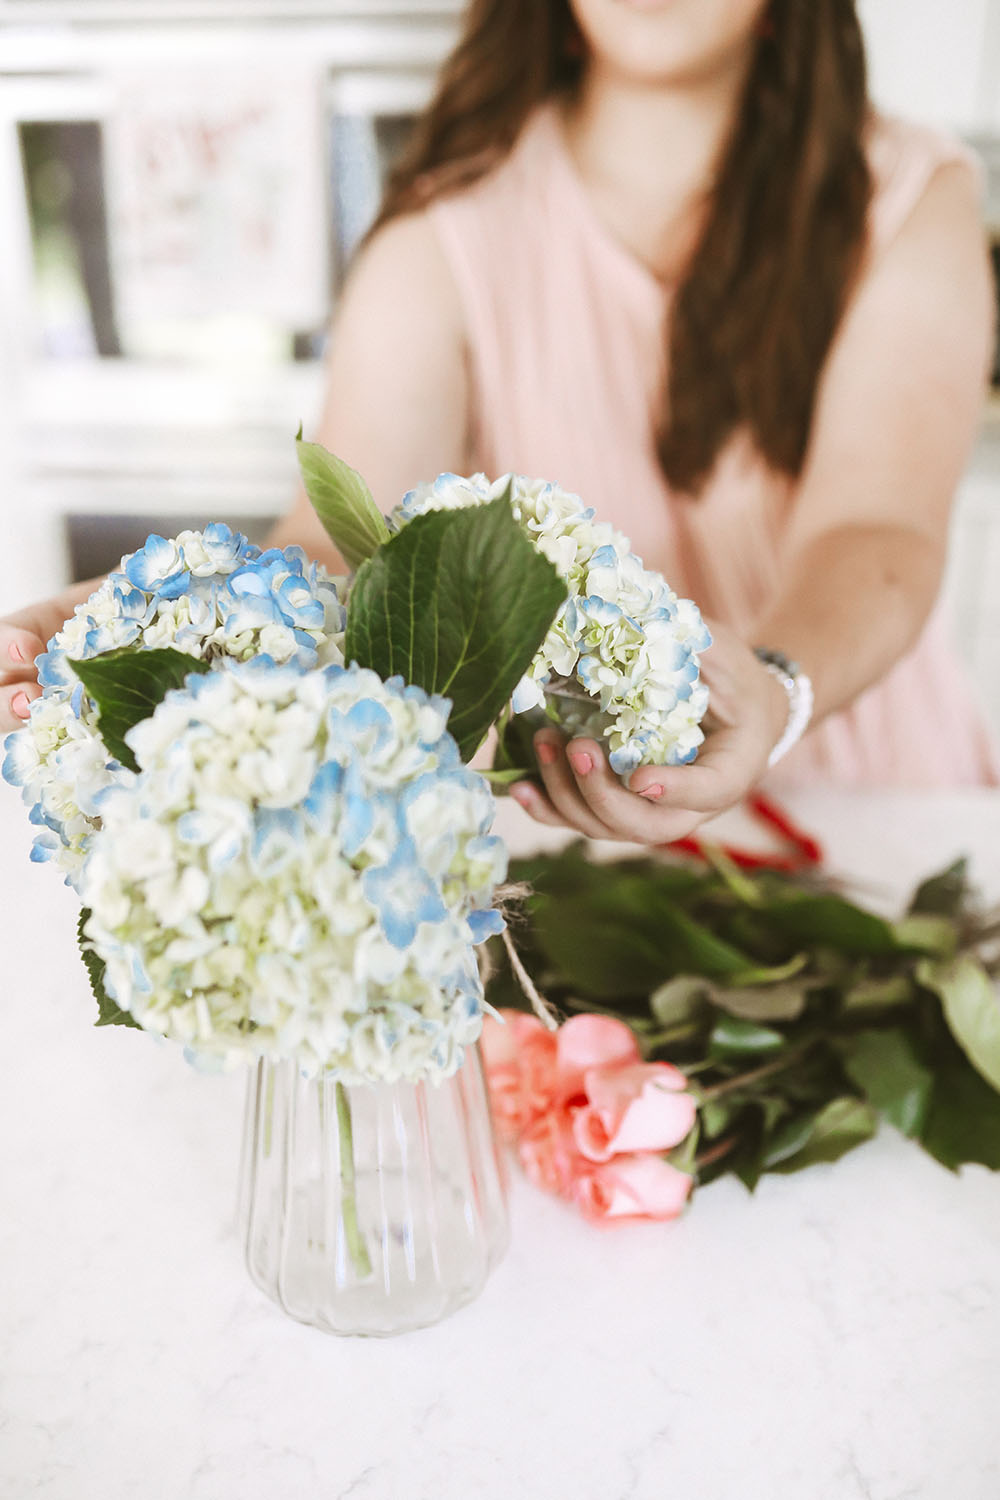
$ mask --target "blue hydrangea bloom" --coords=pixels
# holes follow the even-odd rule
[[[128,737],[142,770],[101,797],[102,827],[92,836],[80,892],[92,912],[86,935],[106,965],[118,1002],[146,1028],[211,1057],[294,1056],[305,1071],[329,1070],[346,1079],[434,1078],[453,1071],[481,1028],[484,995],[474,947],[504,928],[493,898],[507,870],[504,842],[489,833],[496,805],[486,780],[462,764],[447,725],[450,702],[363,669],[335,664],[309,671],[262,654],[243,663],[225,661],[168,696]]]
[[[217,522],[171,539],[153,535],[82,605],[52,640],[37,664],[42,696],[34,701],[28,723],[7,740],[3,776],[20,787],[26,805],[43,810],[45,835],[38,838],[38,859],[56,859],[71,884],[77,880],[98,816],[101,791],[132,776],[108,756],[98,731],[96,712],[70,662],[75,659],[91,659],[116,650],[169,647],[208,661],[264,653],[302,669],[341,661],[346,612],[335,581],[306,559],[300,547],[262,551],[226,525]],[[215,851],[221,859],[226,841]]]

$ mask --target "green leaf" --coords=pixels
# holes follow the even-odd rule
[[[817,1112],[794,1117],[779,1127],[767,1142],[762,1155],[762,1168],[767,1171],[790,1172],[821,1162],[832,1162],[874,1135],[878,1125],[878,1114],[870,1104],[849,1095],[832,1100]]]
[[[708,1140],[722,1135],[730,1123],[745,1107],[745,1101],[725,1099],[709,1099],[700,1106],[699,1113],[702,1131]]]
[[[533,736],[540,728],[547,727],[549,720],[541,709],[535,708],[516,714],[504,711],[497,723],[497,741],[493,761],[494,773],[528,767],[521,774],[535,779],[540,783],[537,760],[533,745]],[[561,856],[549,856],[553,863],[557,863]]]
[[[666,1028],[694,1021],[704,1012],[707,1003],[714,1000],[715,987],[701,975],[679,975],[659,986],[649,997],[649,1006],[654,1017]]]
[[[906,1136],[918,1136],[924,1125],[934,1086],[934,1075],[918,1059],[910,1037],[900,1028],[869,1029],[843,1039],[840,1046],[846,1073],[886,1119]]]
[[[914,989],[910,978],[903,973],[881,978],[865,978],[847,988],[842,999],[842,1009],[846,1013],[878,1011],[907,1004],[914,1000]]]
[[[936,1068],[933,1093],[921,1138],[923,1147],[948,1169],[955,1170],[966,1162],[979,1163],[995,1171],[1000,1169],[1000,1095],[972,1068],[958,1049],[949,1045],[949,1053]]]
[[[671,972],[701,973],[719,979],[733,979],[753,971],[754,967],[748,955],[740,949],[718,937],[703,923],[697,921],[680,908],[672,897],[662,900],[654,889],[653,896],[657,899],[656,926]]]
[[[737,986],[712,981],[703,976],[686,974],[677,976],[657,988],[650,997],[649,1004],[653,1014],[665,1027],[693,1020],[704,1014],[707,1005],[711,1005],[741,1019],[752,1021],[795,1020],[802,1014],[806,1003],[807,985],[787,982],[769,985]]]
[[[754,1056],[767,1057],[779,1051],[786,1045],[786,1037],[773,1029],[731,1016],[723,1016],[718,1020],[711,1033],[709,1047],[711,1055],[724,1058]]]
[[[716,1005],[734,1016],[751,1022],[790,1021],[798,1019],[806,1007],[807,987],[805,983],[784,982],[768,986],[739,987],[717,986],[713,997]]]
[[[894,924],[893,931],[898,946],[942,958],[951,958],[955,954],[958,936],[954,921],[947,916],[924,913],[916,913],[907,916]]]
[[[125,741],[125,734],[136,724],[150,717],[168,691],[182,687],[190,673],[203,674],[211,670],[209,662],[172,649],[144,650],[128,647],[88,660],[70,660],[70,665],[97,706],[99,716],[98,729],[110,754],[124,766],[134,771],[139,769],[133,753]]]
[[[925,880],[919,885],[910,902],[909,910],[910,914],[928,914],[954,917],[960,910],[968,893],[967,873],[969,861],[962,857],[940,873]]]
[[[701,1122],[696,1119],[695,1123],[688,1135],[676,1146],[671,1149],[666,1155],[666,1160],[678,1170],[693,1175],[695,1170],[695,1162],[701,1134]]]
[[[808,953],[798,953],[786,962],[778,965],[766,966],[757,966],[733,973],[730,977],[731,983],[736,987],[769,986],[794,977],[807,967],[809,960]]]
[[[536,654],[567,592],[552,564],[534,548],[512,515],[509,489],[485,506],[425,513],[411,521],[360,567],[350,595],[344,651],[346,659],[374,669],[383,679],[399,673],[405,681],[452,699],[449,727],[466,762],[472,756]]]
[[[749,956],[721,940],[681,910],[671,890],[645,874],[604,866],[584,866],[588,876],[560,886],[557,893],[536,895],[532,902],[536,941],[562,981],[576,993],[605,1001],[627,996],[646,997],[677,973],[721,978],[748,969]]]
[[[95,1026],[121,1025],[138,1029],[143,1029],[130,1013],[121,1009],[107,994],[104,985],[105,963],[87,942],[84,930],[91,915],[90,909],[82,908],[77,928],[78,945],[89,979],[92,992],[97,1002],[99,1014]]]
[[[478,773],[494,786],[505,787],[516,782],[533,778],[531,769],[515,768],[503,770],[483,770]]]
[[[546,959],[569,989],[593,1000],[619,1000],[627,996],[647,996],[671,971],[669,947],[661,944],[620,886],[611,886],[606,894],[590,892],[536,896],[532,903],[536,940]]]
[[[950,1031],[972,1064],[994,1089],[1000,1090],[1000,1004],[995,985],[981,965],[970,956],[963,956],[948,964],[934,963],[926,959],[917,966],[916,975],[919,982],[939,995]]]
[[[364,480],[355,470],[320,445],[303,441],[300,428],[296,441],[298,461],[306,492],[323,526],[352,570],[356,569],[390,538],[391,533],[376,505]]]
[[[837,896],[828,895],[795,894],[758,910],[757,916],[799,947],[820,946],[857,955],[880,955],[895,953],[897,947],[890,924],[870,913]]]

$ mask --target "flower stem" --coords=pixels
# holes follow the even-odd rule
[[[335,1084],[341,1190],[341,1214],[349,1255],[356,1274],[363,1280],[372,1274],[372,1265],[365,1241],[359,1226],[357,1212],[357,1194],[352,1122],[350,1103],[345,1086],[339,1081]]]
[[[703,1103],[720,1098],[729,1093],[740,1091],[772,1075],[782,1071],[795,1062],[814,1045],[817,1037],[810,1037],[787,1049],[777,1057],[755,1069],[737,1075],[700,1091],[699,1102]]]
[[[716,1161],[726,1156],[739,1142],[740,1138],[738,1134],[734,1134],[714,1144],[694,1158],[694,1169],[697,1174]]]

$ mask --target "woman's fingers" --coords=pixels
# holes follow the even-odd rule
[[[595,814],[581,795],[566,756],[566,744],[562,737],[554,730],[544,730],[534,737],[534,747],[540,773],[549,802],[562,823],[576,829],[586,836],[597,839],[621,837]]]
[[[0,735],[22,727],[29,716],[31,702],[40,695],[41,689],[37,682],[25,681],[16,681],[0,687]]]
[[[727,808],[745,794],[752,782],[747,773],[747,756],[743,733],[737,729],[717,729],[708,738],[696,764],[672,767],[643,766],[633,774],[630,785],[633,791],[642,795],[660,787],[659,795],[652,798],[655,806],[695,811],[709,816]]]
[[[551,806],[558,819],[590,837],[654,845],[686,836],[704,819],[700,813],[670,807],[660,808],[626,788],[611,770],[599,744],[594,740],[576,739],[565,745],[552,732],[544,731],[535,745]],[[554,760],[548,760],[544,752],[550,742],[557,752]]]
[[[28,629],[0,622],[0,681],[12,674],[18,676],[35,675],[34,663],[37,656],[42,655],[47,647],[37,634]]]
[[[523,781],[514,784],[510,789],[509,795],[536,821],[556,827],[564,828],[566,824],[564,819],[554,808],[545,794],[530,782]]]
[[[34,659],[45,651],[45,645],[36,633],[29,629],[0,622],[0,735],[22,727],[28,717],[31,702],[41,694]]]

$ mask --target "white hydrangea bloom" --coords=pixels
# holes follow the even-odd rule
[[[389,520],[397,529],[424,511],[482,505],[501,495],[510,483],[513,513],[532,543],[549,559],[567,585],[568,596],[530,668],[515,690],[511,704],[515,714],[548,705],[565,729],[607,740],[611,767],[625,777],[642,764],[680,764],[693,760],[704,737],[700,725],[708,704],[707,687],[699,680],[699,656],[712,642],[695,603],[677,597],[659,574],[645,569],[625,536],[609,524],[594,522],[594,512],[577,497],[552,484],[509,474],[491,482],[482,473],[467,478],[447,473],[408,492]],[[578,701],[563,692],[567,680],[574,680],[596,702]]]
[[[200,659],[230,657],[241,660],[264,652],[278,662],[293,661],[303,668],[341,661],[345,617],[343,581],[332,579],[297,547],[263,552],[224,524],[213,523],[200,532],[188,530],[169,540],[152,535],[141,550],[123,558],[120,566],[60,629],[38,662],[43,694],[33,701],[27,725],[8,737],[2,775],[19,788],[39,830],[31,857],[36,861],[54,859],[75,885],[92,835],[99,823],[98,798],[107,787],[128,780],[132,774],[110,759],[97,730],[97,710],[70,665],[71,660],[93,658],[121,648],[171,648]]]
[[[357,667],[304,671],[259,657],[242,665],[228,662],[167,696],[151,717],[128,732],[141,771],[101,797],[102,829],[92,839],[81,882],[82,899],[92,912],[85,934],[105,964],[107,992],[146,1029],[183,1042],[200,1062],[227,1063],[262,1056],[293,1057],[308,1074],[330,1069],[345,1080],[442,1077],[454,1071],[481,1029],[483,990],[473,946],[504,926],[491,902],[506,872],[506,847],[489,833],[496,807],[487,781],[463,765],[446,725],[450,702]]]

